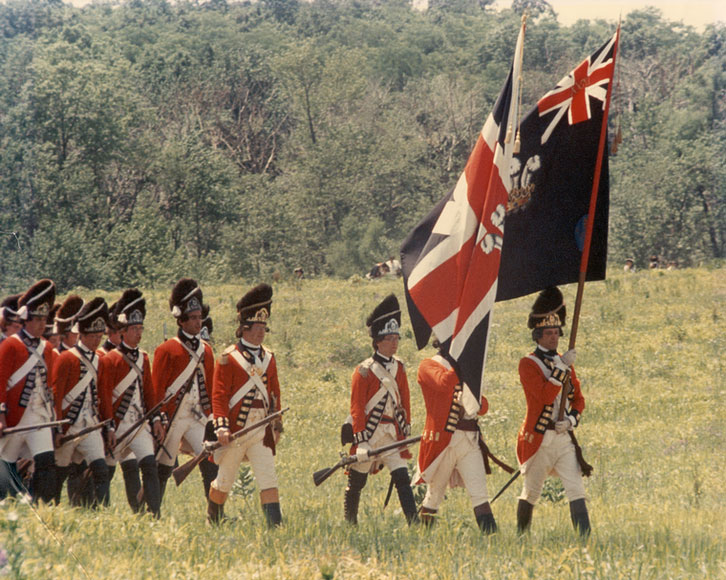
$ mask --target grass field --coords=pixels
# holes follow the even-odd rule
[[[588,404],[577,434],[595,474],[586,482],[593,532],[587,543],[580,543],[572,529],[560,485],[550,483],[534,512],[532,534],[518,539],[514,529],[519,480],[492,506],[501,531],[490,538],[479,534],[464,490],[450,491],[434,530],[408,529],[395,499],[382,511],[388,478],[381,474],[371,478],[363,493],[359,526],[351,529],[342,520],[344,478],[339,472],[317,489],[312,485],[312,471],[334,464],[339,452],[339,425],[347,417],[350,375],[355,365],[369,354],[370,342],[363,323],[370,309],[390,291],[404,301],[401,281],[311,280],[276,283],[270,333],[266,342],[277,354],[284,405],[290,405],[277,458],[284,526],[268,532],[254,485],[244,479],[226,504],[227,513],[240,519],[217,529],[206,526],[200,474],[195,473],[178,489],[170,482],[159,521],[130,514],[119,473],[113,481],[111,507],[95,512],[62,506],[36,508],[6,500],[0,507],[0,544],[6,551],[5,575],[30,579],[83,578],[145,579],[150,578],[352,578],[516,578],[689,579],[726,577],[726,510],[723,461],[725,436],[726,269],[692,269],[675,271],[612,272],[608,281],[587,284],[578,340],[578,372]],[[532,296],[496,305],[486,373],[490,413],[482,419],[483,431],[492,452],[514,465],[516,434],[524,414],[524,398],[517,376],[517,360],[532,349],[526,322]],[[252,282],[203,288],[212,307],[216,353],[233,340],[235,302]],[[148,315],[143,345],[151,354],[164,335],[176,332],[168,307],[168,288],[146,291]],[[412,395],[413,434],[420,433],[424,419],[423,400],[415,380],[417,364],[434,350],[416,351],[406,313],[399,356],[406,362]],[[491,496],[507,481],[508,475],[495,467],[488,481]],[[575,285],[563,288],[571,315]]]

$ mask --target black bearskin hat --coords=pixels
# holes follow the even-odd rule
[[[541,328],[560,328],[566,324],[566,308],[561,291],[556,287],[552,287],[544,290],[539,294],[532,307],[528,320],[528,328],[532,329]]]
[[[190,278],[182,278],[176,284],[173,289],[169,302],[170,308],[174,317],[178,319],[193,311],[202,310],[202,302],[203,298],[201,289],[196,281]]]
[[[55,285],[51,279],[43,279],[37,282],[18,299],[18,304],[19,308],[18,313],[19,317],[23,320],[27,320],[31,317],[47,317],[51,310],[54,304],[56,291]]]
[[[84,305],[79,314],[76,320],[76,325],[74,329],[81,333],[88,333],[105,332],[109,316],[109,310],[106,301],[101,297],[97,297]]]
[[[1,310],[0,315],[5,322],[21,322],[18,313],[19,308],[18,303],[21,294],[15,294],[5,298],[0,306]]]
[[[238,313],[238,321],[243,324],[248,323],[261,322],[266,323],[271,313],[271,306],[273,291],[270,285],[262,283],[255,287],[245,294],[238,302],[236,306]]]
[[[145,300],[142,296],[142,292],[135,288],[131,288],[124,291],[121,297],[117,303],[114,311],[115,319],[122,328],[127,326],[143,324],[146,312]]]
[[[375,339],[391,334],[400,334],[401,312],[398,300],[394,294],[390,294],[376,307],[366,321],[366,326],[369,327],[369,335]]]
[[[77,317],[84,305],[84,300],[78,295],[72,294],[65,299],[56,313],[55,318],[56,332],[60,334],[64,334],[72,330]]]

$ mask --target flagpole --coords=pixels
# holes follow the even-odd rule
[[[618,26],[613,51],[613,73],[607,93],[599,143],[588,214],[587,219],[586,230],[582,256],[576,297],[569,342],[569,349],[575,348],[579,319],[587,272],[597,199],[604,152],[610,103],[615,81],[615,66],[619,41],[620,24]]]

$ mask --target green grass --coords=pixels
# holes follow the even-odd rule
[[[547,578],[658,579],[726,578],[726,514],[722,466],[725,423],[726,277],[724,270],[693,269],[668,272],[612,273],[606,282],[587,284],[578,340],[578,371],[588,405],[577,433],[595,473],[586,481],[593,532],[587,544],[580,543],[572,530],[567,505],[557,484],[548,485],[546,497],[535,508],[532,533],[522,540],[515,535],[515,510],[521,482],[516,482],[493,506],[501,532],[490,538],[479,534],[464,490],[450,491],[434,530],[407,529],[395,499],[382,510],[388,479],[384,474],[372,477],[363,493],[359,528],[351,528],[342,522],[344,478],[339,472],[317,489],[312,485],[312,472],[337,461],[339,426],[348,413],[349,381],[354,365],[370,353],[364,321],[371,308],[390,291],[403,300],[401,281],[307,280],[299,287],[287,282],[276,283],[268,345],[277,353],[284,405],[290,405],[277,459],[284,527],[267,531],[256,490],[244,485],[227,501],[226,512],[240,520],[219,528],[208,528],[198,472],[178,489],[170,482],[160,522],[130,514],[119,473],[114,477],[111,508],[94,512],[68,508],[39,506],[40,522],[29,506],[6,501],[0,508],[0,542],[19,562],[19,578],[85,578],[78,560],[91,578],[306,578],[436,578]],[[526,321],[532,297],[496,305],[486,376],[490,412],[482,422],[491,451],[514,464],[514,447],[525,404],[516,372],[518,359],[532,348]],[[212,307],[217,353],[234,339],[234,305],[249,283],[202,287]],[[168,336],[176,331],[168,311],[168,289],[146,292],[149,311],[143,345],[150,353],[162,339],[165,320]],[[414,434],[420,432],[424,419],[423,400],[414,378],[418,362],[433,350],[416,351],[406,314],[399,355],[406,361],[412,396]],[[492,496],[509,477],[497,467],[487,482]],[[564,288],[571,316],[575,287]]]

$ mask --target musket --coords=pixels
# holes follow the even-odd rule
[[[200,453],[190,460],[176,468],[171,472],[178,487],[188,476],[194,469],[198,465],[215,451],[225,446],[217,441],[215,442],[205,442],[204,449]],[[261,420],[234,433],[230,437],[229,443],[254,430],[270,423],[275,419],[279,417],[285,412],[289,410],[289,406],[279,411],[270,414]]]
[[[91,426],[85,428],[76,433],[66,435],[60,438],[59,443],[59,447],[67,443],[75,440],[91,432],[99,429],[103,427],[113,420],[109,418]]]
[[[402,448],[420,441],[421,436],[415,436],[373,449],[367,451],[359,449],[356,454],[348,455],[344,455],[334,466],[316,471],[313,475],[314,484],[318,486],[331,476],[334,472],[343,467],[359,462],[365,462],[388,451]]]
[[[1,436],[42,429],[65,425],[71,423],[70,419],[63,419],[65,420],[52,421],[44,423],[17,426],[4,429]]]

